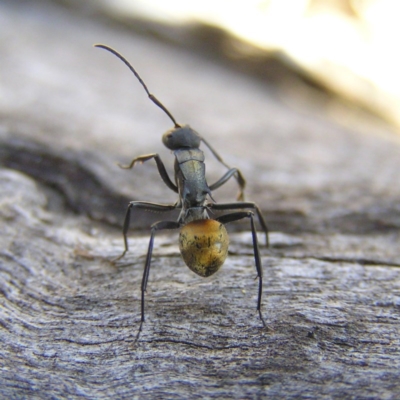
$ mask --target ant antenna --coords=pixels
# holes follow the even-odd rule
[[[122,55],[112,48],[102,44],[95,44],[94,47],[96,47],[104,49],[110,52],[120,59],[120,60],[126,64],[126,65],[136,77],[139,81],[143,87],[147,94],[150,100],[165,112],[175,125],[175,128],[180,128],[181,126],[177,123],[175,119],[165,106],[152,94],[149,91],[146,85],[139,75],[133,67]]]

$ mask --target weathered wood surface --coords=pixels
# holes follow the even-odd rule
[[[399,204],[400,142],[391,134],[347,130],[328,121],[318,109],[299,112],[287,106],[270,88],[183,51],[70,14],[45,3],[3,2],[0,7],[1,48],[0,169],[0,398],[264,398],[398,398],[400,391],[399,309],[400,305]],[[108,261],[123,250],[119,228],[128,199],[174,202],[176,197],[163,186],[154,165],[138,166],[132,173],[117,169],[115,161],[127,162],[136,155],[159,151],[171,171],[172,156],[162,148],[161,135],[171,124],[148,100],[127,69],[110,55],[90,47],[96,41],[115,46],[133,62],[152,90],[171,110],[179,121],[188,121],[220,151],[228,163],[240,167],[249,179],[248,197],[260,204],[271,229],[271,250],[263,248],[264,282],[263,312],[269,328],[263,330],[255,309],[257,288],[250,236],[244,223],[232,234],[229,259],[217,276],[202,280],[187,269],[179,257],[175,233],[157,237],[147,296],[146,319],[139,343],[134,342],[140,317],[140,284],[148,240],[147,232],[131,237],[129,255],[115,267]],[[218,201],[233,199],[236,189],[233,182],[216,194]],[[207,154],[210,181],[225,171]],[[135,221],[136,227],[147,227],[151,218],[147,215]]]

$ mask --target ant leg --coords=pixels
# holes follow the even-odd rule
[[[239,202],[235,203],[212,203],[208,204],[209,209],[222,210],[228,210],[247,209],[251,209],[256,211],[259,222],[265,234],[266,238],[266,247],[269,247],[268,228],[260,209],[255,203],[251,202]]]
[[[122,254],[116,258],[111,261],[115,262],[124,257],[129,249],[127,237],[128,229],[129,231],[131,209],[134,207],[138,209],[143,209],[143,210],[159,212],[164,212],[171,211],[177,208],[177,205],[165,205],[156,203],[137,201],[133,201],[129,203],[125,217],[123,227],[123,232],[124,244],[125,248]]]
[[[169,176],[161,159],[157,153],[153,153],[153,154],[144,155],[134,158],[129,165],[123,166],[125,165],[118,164],[119,167],[123,169],[131,169],[137,163],[143,163],[153,158],[154,158],[155,162],[156,162],[159,173],[161,177],[164,182],[170,189],[176,193],[178,193],[178,189],[176,185],[172,182]]]
[[[231,170],[235,169],[236,171],[230,175],[227,179],[234,174],[239,185],[240,191],[238,196],[238,200],[243,201],[244,199],[244,195],[243,190],[246,184],[245,179],[242,174],[241,171],[235,168],[232,168],[226,164],[222,158],[204,138],[201,138],[201,139],[211,152],[218,161],[230,170]],[[217,186],[217,187],[221,186],[224,182]],[[222,177],[221,180],[223,179]]]
[[[172,229],[176,229],[180,227],[179,223],[175,221],[160,221],[155,223],[151,227],[151,234],[147,253],[143,275],[142,279],[141,288],[141,320],[138,332],[135,341],[136,342],[139,338],[143,323],[145,320],[144,308],[145,302],[145,293],[147,285],[149,274],[154,242],[155,233],[160,230]]]
[[[208,187],[212,191],[220,187],[224,184],[234,175],[235,175],[239,185],[239,193],[237,197],[237,200],[242,201],[244,200],[244,190],[246,183],[246,182],[240,171],[236,168],[231,168],[216,182]]]
[[[236,221],[245,218],[250,218],[252,236],[255,264],[257,272],[257,276],[259,280],[258,299],[257,304],[257,308],[259,315],[264,327],[266,327],[266,324],[262,315],[261,310],[262,288],[263,283],[262,278],[262,269],[261,260],[258,243],[257,235],[254,222],[254,216],[253,212],[249,211],[233,212],[215,219],[223,224]]]

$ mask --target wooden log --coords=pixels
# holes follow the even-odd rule
[[[46,3],[4,3],[0,7],[1,25],[9,40],[0,43],[2,87],[0,147],[0,393],[2,398],[308,398],[397,398],[400,391],[399,310],[400,277],[399,232],[399,186],[396,180],[400,164],[398,139],[389,133],[346,129],[333,123],[311,106],[306,114],[284,105],[269,88],[188,52],[72,14]],[[129,254],[114,266],[110,261],[124,249],[120,228],[128,199],[173,202],[177,199],[162,183],[154,165],[139,166],[126,173],[115,166],[115,161],[126,162],[140,154],[160,152],[171,173],[173,157],[161,147],[161,134],[170,127],[167,118],[149,102],[129,72],[109,55],[89,47],[100,40],[116,47],[137,67],[150,87],[180,121],[188,120],[221,154],[228,163],[241,168],[249,182],[246,196],[260,205],[271,230],[271,249],[261,248],[264,278],[262,311],[268,327],[264,329],[256,311],[257,281],[248,222],[231,227],[230,256],[216,276],[204,279],[191,272],[180,259],[176,232],[157,235],[145,304],[146,319],[139,340],[135,342],[140,321],[140,288],[149,232],[131,233]],[[226,170],[206,154],[210,182]],[[233,200],[237,188],[233,182],[216,194],[217,201]],[[133,224],[143,230],[154,220],[145,214]]]

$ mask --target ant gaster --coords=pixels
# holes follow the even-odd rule
[[[177,221],[167,221],[163,220],[155,223],[151,226],[151,233],[141,286],[141,321],[136,340],[138,339],[145,317],[144,307],[146,286],[148,281],[155,234],[159,230],[181,229],[179,237],[179,245],[182,257],[189,268],[200,276],[205,277],[212,275],[221,267],[227,257],[229,240],[224,224],[249,217],[252,236],[255,264],[259,282],[257,308],[259,316],[265,328],[265,323],[261,311],[262,285],[262,268],[256,231],[254,221],[254,213],[250,210],[255,210],[262,228],[266,236],[266,245],[268,246],[268,229],[259,207],[254,203],[244,201],[245,180],[241,172],[236,168],[230,168],[204,138],[202,137],[188,125],[180,125],[162,103],[153,95],[149,91],[146,85],[133,67],[123,56],[113,49],[105,45],[98,44],[94,47],[103,48],[116,56],[126,64],[140,82],[151,101],[164,111],[174,123],[174,127],[165,133],[162,138],[164,145],[174,153],[175,157],[175,183],[171,180],[159,155],[155,153],[140,156],[133,159],[129,165],[119,167],[130,170],[135,164],[154,159],[163,182],[173,191],[178,194],[178,201],[174,204],[161,204],[143,201],[133,201],[129,203],[123,226],[123,235],[125,248],[123,252],[114,262],[123,257],[128,250],[127,234],[129,229],[131,209],[138,209],[160,212],[166,212],[180,208],[180,213]],[[208,185],[205,176],[204,152],[199,148],[201,141],[205,144],[218,161],[229,169],[216,183]],[[212,196],[212,191],[222,186],[233,176],[237,179],[239,187],[238,201],[231,203],[216,203]],[[220,211],[235,210],[242,210],[228,213],[217,218],[211,218],[209,213],[214,210]]]

